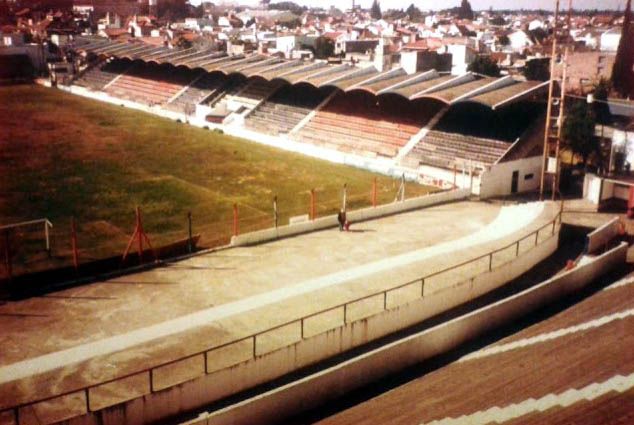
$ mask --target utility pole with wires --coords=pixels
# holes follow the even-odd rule
[[[559,187],[560,171],[560,158],[562,129],[565,116],[565,101],[568,47],[571,22],[572,0],[569,0],[569,10],[565,27],[559,21],[560,0],[556,0],[553,34],[550,73],[550,80],[548,94],[548,101],[544,140],[544,144],[540,185],[540,200],[544,200],[544,196],[547,184],[545,176],[550,175],[552,187],[552,198],[554,201]],[[561,64],[562,70],[559,79],[556,75],[558,57],[562,57]],[[563,57],[560,50],[563,45],[564,49]]]

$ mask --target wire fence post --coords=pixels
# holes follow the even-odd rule
[[[51,256],[50,237],[49,226],[52,227],[52,222],[51,224],[48,220],[44,220],[44,230],[46,245],[46,249],[48,257],[50,258]]]
[[[538,245],[539,231],[538,229],[535,233],[535,246],[537,246]]]
[[[401,180],[400,185],[395,198],[395,202],[399,202],[397,201],[403,202],[405,198],[405,174],[403,173],[401,177]]]
[[[347,183],[344,183],[343,188],[342,208],[342,209],[345,213],[347,210]]]
[[[310,190],[310,218],[313,222],[316,218],[316,192],[314,188]]]
[[[140,208],[138,205],[135,210],[136,216],[136,226],[134,232],[129,241],[125,251],[122,258],[122,262],[125,262],[128,254],[133,244],[135,239],[137,239],[138,247],[139,263],[143,265],[143,254],[144,250],[143,246],[143,242],[144,238],[154,256],[155,262],[158,262],[157,252],[153,249],[149,238],[144,231],[142,223],[141,212]]]
[[[8,277],[9,281],[13,280],[12,279],[12,270],[11,253],[9,241],[9,229],[4,230],[4,237],[5,259],[5,264]]]
[[[377,178],[375,177],[373,178],[372,191],[372,205],[375,209],[377,205]]]
[[[141,236],[142,231],[143,233],[142,227],[141,212],[139,207],[137,205],[136,210],[136,219],[137,225],[136,223],[138,238],[139,261],[140,264],[144,263],[143,262],[143,250],[144,252],[143,243],[143,239]]]
[[[300,325],[301,339],[303,340],[305,338],[304,335],[304,317],[302,317],[300,321]]]
[[[274,196],[273,203],[273,211],[274,227],[277,228],[278,226],[278,211],[277,196]]]
[[[73,263],[75,270],[76,274],[78,271],[79,263],[78,259],[77,236],[76,226],[76,222],[74,217],[71,217],[71,241],[73,257]]]
[[[239,222],[238,211],[238,207],[237,203],[234,203],[233,208],[233,236],[238,236],[239,230]]]
[[[191,211],[188,211],[187,217],[188,221],[188,252],[191,253],[193,252],[193,248],[192,229],[192,215]]]

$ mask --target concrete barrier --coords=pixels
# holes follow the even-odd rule
[[[294,382],[210,414],[204,414],[186,424],[192,425],[261,424],[277,422],[284,416],[289,416],[317,406],[334,398],[434,356],[455,348],[473,338],[581,289],[600,276],[617,266],[625,263],[628,245],[624,243],[579,267],[506,299],[432,328],[384,346]]]
[[[389,204],[348,212],[347,216],[349,221],[353,222],[359,222],[431,206],[466,199],[471,195],[469,189],[460,189],[444,192],[436,193]],[[313,221],[296,223],[244,234],[232,237],[231,246],[244,246],[256,244],[324,229],[336,227],[338,224],[336,215],[319,218]]]
[[[586,243],[585,252],[588,254],[592,254],[604,246],[610,241],[619,235],[621,228],[620,218],[614,217],[613,219],[593,231],[586,236]]]

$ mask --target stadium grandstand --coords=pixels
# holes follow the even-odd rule
[[[345,64],[331,65],[325,63],[283,59],[258,54],[230,56],[222,53],[189,49],[177,50],[134,43],[117,43],[93,39],[78,40],[76,50],[85,57],[87,66],[72,82],[71,91],[113,102],[124,101],[130,106],[203,127],[215,128],[260,142],[269,143],[273,140],[276,146],[348,163],[445,187],[471,188],[474,193],[487,197],[536,189],[539,166],[539,146],[543,138],[543,126],[535,125],[544,115],[546,82],[519,81],[510,76],[495,78],[469,72],[462,75],[446,75],[433,70],[409,74],[401,67],[381,72],[374,67],[359,68]],[[501,178],[513,183],[503,187],[496,184]]]

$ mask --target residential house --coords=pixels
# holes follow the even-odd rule
[[[620,41],[622,29],[618,27],[615,27],[608,30],[601,35],[600,40],[600,50],[604,52],[616,52]]]

